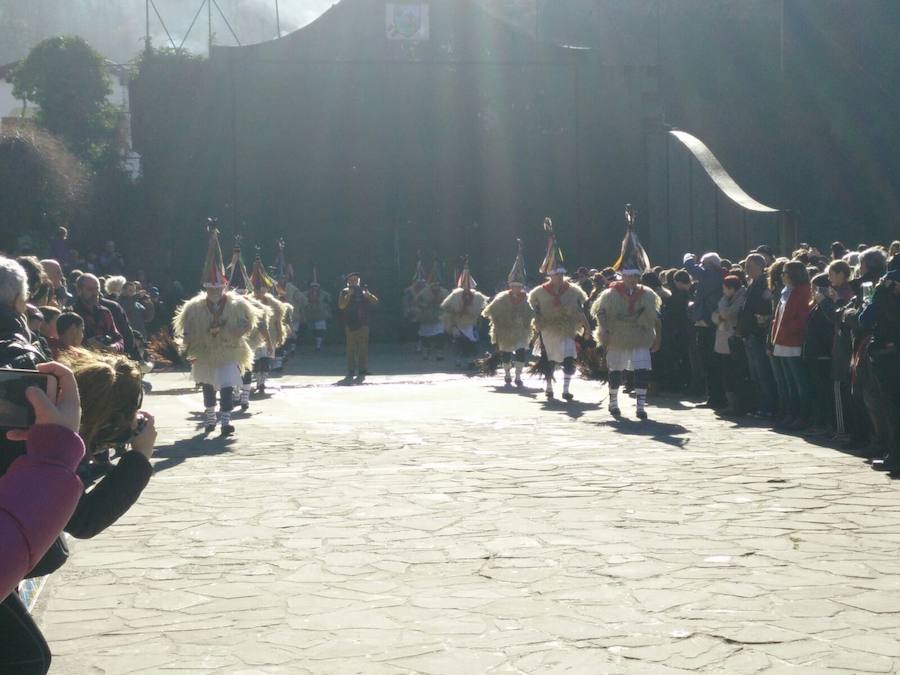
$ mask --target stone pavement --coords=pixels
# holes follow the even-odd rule
[[[294,375],[276,381],[283,389],[240,421],[233,441],[197,437],[199,398],[182,374],[154,375],[155,392],[144,402],[162,427],[155,475],[139,503],[120,523],[91,542],[76,542],[70,562],[49,581],[36,613],[56,656],[52,673],[423,673],[441,675],[492,673],[828,673],[897,672],[900,663],[900,487],[857,458],[752,426],[740,428],[670,400],[645,424],[633,420],[613,423],[598,405],[600,387],[578,380],[573,391],[585,404],[546,406],[534,381],[526,393],[499,392],[493,380],[418,374],[375,377],[364,387],[333,388],[333,377]],[[337,355],[327,367],[342,372]]]

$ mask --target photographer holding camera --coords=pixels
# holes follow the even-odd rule
[[[350,384],[354,382],[354,375],[356,384],[362,384],[368,372],[369,308],[379,303],[379,299],[369,291],[367,286],[361,284],[361,279],[359,273],[349,273],[347,277],[347,286],[341,292],[338,303],[339,309],[343,312],[347,339],[347,364],[348,371],[343,383]]]

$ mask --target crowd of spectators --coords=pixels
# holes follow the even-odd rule
[[[110,527],[136,502],[153,474],[150,462],[156,440],[155,419],[141,408],[144,390],[142,371],[146,366],[140,347],[157,315],[168,321],[160,296],[118,276],[99,277],[91,272],[73,270],[66,278],[59,260],[22,256],[16,259],[0,256],[0,367],[51,372],[60,383],[55,401],[36,387],[28,389],[27,398],[35,413],[35,424],[28,429],[13,429],[0,439],[0,636],[0,672],[46,673],[50,665],[50,650],[16,591],[20,580],[50,574],[65,563],[69,553],[63,532],[79,539],[91,539]]]
[[[89,263],[68,248],[63,230],[50,246],[55,258],[0,257],[0,367],[39,370],[54,374],[61,383],[56,401],[36,389],[27,392],[37,420],[30,429],[9,431],[0,441],[0,583],[0,672],[43,673],[49,668],[50,651],[15,590],[20,578],[49,574],[64,563],[68,554],[62,532],[87,540],[109,528],[136,502],[149,480],[156,434],[153,416],[142,409],[146,339],[168,323],[183,294],[176,284],[169,300],[164,302],[157,288],[121,275],[124,265],[112,241]],[[827,254],[804,244],[787,259],[762,245],[735,263],[711,251],[699,257],[686,253],[681,269],[653,268],[640,281],[660,296],[660,349],[652,355],[655,391],[706,397],[701,405],[729,418],[754,417],[778,430],[836,443],[871,457],[874,468],[900,473],[900,258],[900,241],[888,247],[860,246],[853,252],[837,241]],[[594,300],[616,277],[616,271],[579,269],[573,278]]]
[[[789,257],[776,257],[770,247],[762,245],[735,263],[711,251],[699,257],[685,253],[682,269],[655,268],[643,275],[641,282],[661,296],[661,349],[653,355],[654,390],[706,397],[701,406],[728,418],[754,417],[778,430],[832,443],[870,458],[874,469],[900,473],[900,323],[900,240],[887,247],[859,245],[855,251],[836,241],[826,254],[805,243]],[[593,298],[616,276],[612,268],[598,272],[581,268],[574,277]]]

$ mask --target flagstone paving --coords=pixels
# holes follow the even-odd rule
[[[416,673],[448,675],[486,673],[888,673],[900,670],[900,487],[855,457],[752,426],[741,428],[668,399],[647,424],[633,419],[614,424],[597,404],[602,392],[595,383],[575,382],[579,404],[547,406],[533,381],[526,392],[501,392],[493,380],[415,374],[375,378],[366,387],[336,388],[326,376],[283,376],[280,390],[238,422],[235,439],[197,437],[199,398],[182,374],[154,375],[155,392],[145,400],[162,428],[155,475],[139,503],[118,524],[92,541],[75,543],[71,560],[48,584],[35,611],[56,656],[51,673]]]

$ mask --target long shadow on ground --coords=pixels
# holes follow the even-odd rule
[[[652,420],[643,421],[629,419],[623,418],[593,423],[597,426],[610,429],[617,433],[624,435],[645,437],[651,440],[675,447],[683,447],[689,442],[690,438],[679,438],[683,434],[688,433],[688,429],[680,424],[665,423]]]
[[[236,439],[232,437],[226,437],[201,433],[189,438],[179,440],[169,445],[158,447],[154,453],[154,458],[163,460],[154,463],[154,472],[158,473],[175,467],[183,463],[188,459],[196,457],[205,457],[221,455],[229,452]]]

